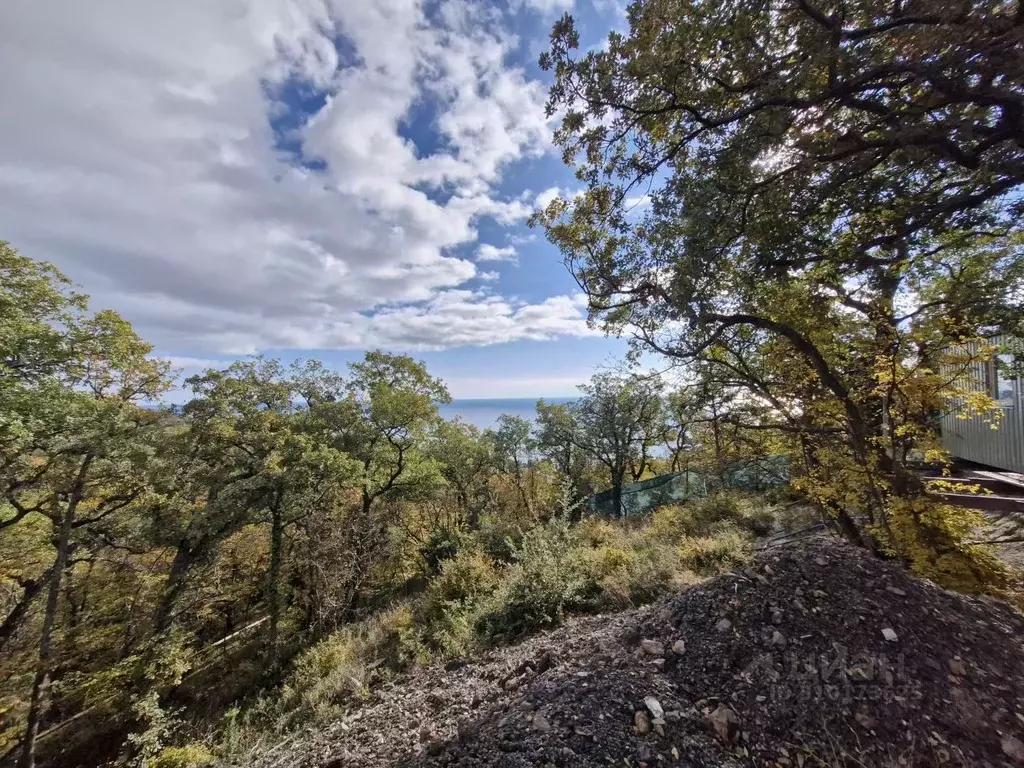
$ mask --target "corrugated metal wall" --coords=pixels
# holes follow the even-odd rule
[[[943,445],[955,457],[1007,470],[1024,473],[1024,391],[1024,379],[1017,378],[1015,392],[1015,402],[1001,408],[1002,418],[999,427],[994,429],[980,417],[958,418],[955,412],[944,415],[941,420]],[[974,371],[979,389],[986,387],[986,364],[975,364]],[[1008,337],[1000,336],[990,339],[995,344],[1004,344],[1009,341]]]

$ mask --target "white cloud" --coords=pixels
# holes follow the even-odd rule
[[[478,273],[477,278],[482,281],[497,281],[500,277],[500,273],[496,271],[486,271]]]
[[[154,356],[169,362],[173,368],[181,370],[189,373],[199,371],[210,369],[222,369],[230,365],[232,361],[230,360],[211,358],[200,358],[185,356]]]
[[[517,261],[517,252],[514,246],[499,247],[489,244],[482,244],[477,248],[476,258],[478,262],[495,261],[509,261],[513,262]]]
[[[513,6],[519,5],[532,9],[542,14],[552,14],[558,12],[571,11],[574,5],[574,0],[514,0]]]
[[[450,343],[496,343],[512,333],[501,324],[526,311],[531,337],[585,333],[581,318],[564,313],[564,296],[529,306],[458,289],[479,274],[471,261],[450,255],[453,248],[475,242],[482,217],[510,225],[531,213],[529,201],[498,196],[495,189],[508,163],[550,150],[550,123],[544,114],[545,88],[506,60],[517,44],[480,3],[459,0],[425,3],[420,0],[258,0],[227,2],[186,0],[156,5],[125,0],[36,2],[9,0],[0,27],[0,99],[12,117],[0,123],[0,235],[30,256],[54,260],[93,295],[95,305],[118,308],[161,348],[236,354],[269,347],[326,347],[383,344],[403,339],[427,347]],[[271,115],[292,117],[285,146],[268,122]],[[437,136],[425,153],[408,136],[429,127]],[[492,312],[500,301],[502,323],[479,323],[475,313]],[[307,94],[308,119],[295,119],[297,94]],[[436,120],[428,127],[417,109],[436,107]],[[449,306],[443,328],[429,317]],[[449,309],[454,295],[465,320]],[[297,148],[309,167],[294,162]],[[324,103],[308,97],[321,90]]]
[[[623,200],[623,207],[629,211],[634,211],[641,210],[650,206],[652,200],[650,196],[646,194],[642,195],[636,196],[628,196]]]
[[[350,326],[361,335],[352,346],[368,346],[370,339],[389,347],[412,350],[436,350],[447,346],[470,345],[484,345],[523,340],[549,340],[564,336],[602,335],[586,326],[587,299],[584,295],[551,297],[537,304],[520,302],[484,292],[458,289],[442,292],[422,305],[401,307],[376,313],[361,324],[357,318],[351,318]]]
[[[556,199],[561,198],[575,199],[583,195],[584,191],[581,189],[574,190],[552,186],[538,193],[534,198],[534,209],[545,210],[549,204]]]
[[[556,187],[550,187],[537,194],[535,201],[536,207],[542,210],[547,208],[550,203],[562,196],[562,192],[559,187],[555,186]]]

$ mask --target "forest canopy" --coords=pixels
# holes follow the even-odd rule
[[[683,468],[720,478],[735,461],[755,460],[780,447],[707,415],[722,407],[723,395],[696,392],[684,384],[670,392],[664,383],[626,368],[596,373],[572,403],[538,403],[536,422],[507,414],[488,430],[440,418],[437,406],[451,399],[444,384],[413,358],[373,350],[341,372],[312,359],[288,365],[266,357],[249,358],[181,380],[124,319],[107,309],[95,312],[58,269],[0,245],[0,639],[1,749],[32,766],[38,745],[50,756],[67,745],[113,744],[120,760],[141,765],[158,753],[180,724],[174,711],[214,712],[278,679],[296,653],[436,580],[447,602],[424,596],[417,653],[455,654],[475,636],[505,636],[557,621],[566,605],[597,606],[603,600],[651,599],[683,565],[663,547],[656,577],[639,569],[631,554],[591,561],[588,580],[565,570],[576,556],[552,554],[572,539],[565,526],[584,515],[586,498],[610,488],[619,515],[624,484]],[[464,593],[498,588],[497,566],[509,569],[505,597],[471,607]],[[204,691],[204,682],[234,659],[241,648],[249,670]],[[448,570],[474,568],[471,580],[445,587]],[[556,569],[539,575],[525,564],[533,558]],[[737,538],[720,551],[728,559]],[[179,406],[164,402],[173,389]]]

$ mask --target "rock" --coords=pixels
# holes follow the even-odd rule
[[[717,708],[707,716],[707,718],[720,740],[725,744],[731,743],[738,735],[740,724],[739,718],[733,710],[723,704],[719,704]]]
[[[428,744],[426,750],[428,754],[435,757],[441,754],[446,749],[446,743],[443,741],[435,741]]]
[[[1018,765],[1024,765],[1024,742],[1017,738],[1011,735],[1007,735],[1002,738],[1000,742],[1003,753],[1012,761]]]
[[[822,566],[823,567],[827,565],[827,560],[826,562],[825,558],[819,556],[815,558],[815,562],[818,566]]]
[[[643,701],[644,705],[650,712],[654,718],[664,718],[664,711],[658,699],[653,696],[646,696]]]
[[[890,586],[886,586],[886,591],[892,594],[899,596],[906,596],[907,592],[903,589],[889,585]]]
[[[468,665],[468,663],[465,659],[458,658],[452,659],[445,663],[444,667],[446,671],[455,671],[460,669]]]
[[[539,657],[537,661],[536,668],[537,673],[540,674],[548,670],[553,665],[553,658],[550,651],[544,651]]]
[[[778,625],[783,622],[783,614],[779,611],[773,611],[771,615],[771,620],[773,624]]]
[[[666,658],[655,658],[651,663],[654,667],[660,671],[664,671],[666,664]]]
[[[856,722],[864,728],[870,730],[876,726],[876,722],[874,718],[864,712],[858,711],[855,715]]]
[[[656,640],[648,639],[641,640],[641,647],[644,652],[652,656],[664,656],[665,651],[663,643]]]
[[[728,630],[731,628],[732,624],[730,620],[726,618],[722,618],[716,623],[716,628],[719,632],[723,632]]]
[[[665,736],[665,727],[666,721],[662,718],[654,718],[651,723],[655,732],[660,736],[663,737]]]
[[[898,638],[896,633],[893,629],[889,628],[882,628],[882,634],[885,640],[889,642],[896,642]]]
[[[959,677],[966,677],[967,672],[963,661],[957,658],[949,660],[949,667],[950,673]]]
[[[678,655],[683,655],[685,652],[685,642],[682,640],[678,640],[673,643],[671,650]]]
[[[533,718],[532,725],[535,730],[546,733],[550,731],[552,726],[544,716],[538,713]]]
[[[785,647],[787,643],[786,639],[779,630],[775,630],[772,634],[771,640],[771,644],[780,647]]]
[[[637,711],[634,716],[634,725],[638,734],[643,735],[647,734],[651,729],[651,725],[650,720],[645,712],[641,711]]]

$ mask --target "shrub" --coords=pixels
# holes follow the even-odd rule
[[[213,764],[216,760],[215,755],[202,745],[194,743],[179,747],[165,747],[158,755],[146,762],[146,768],[202,768]]]
[[[413,612],[409,604],[402,604],[359,623],[344,628],[299,655],[281,689],[278,698],[270,708],[270,714],[285,719],[279,725],[286,725],[287,721],[308,720],[321,721],[333,715],[338,705],[350,697],[363,695],[372,677],[404,667],[420,658]]]
[[[443,602],[447,601],[466,602],[474,601],[493,592],[499,581],[499,575],[493,560],[482,550],[474,547],[460,551],[455,557],[443,563],[439,575],[430,582],[426,595],[428,600]]]
[[[444,658],[451,658],[468,654],[478,645],[479,639],[476,630],[477,621],[486,600],[498,587],[500,576],[495,563],[479,548],[463,549],[457,556],[443,564],[441,572],[429,585],[419,606],[422,642]]]
[[[463,531],[443,528],[432,532],[425,543],[419,548],[419,553],[426,565],[427,573],[432,575],[438,573],[446,562],[456,557],[459,552],[468,544],[469,536]]]
[[[532,529],[525,534],[520,545],[511,547],[516,562],[503,573],[503,585],[494,593],[489,610],[484,611],[480,619],[481,629],[491,637],[514,638],[537,629],[561,623],[566,609],[582,604],[587,582],[585,568],[576,537],[564,515],[556,515],[547,522]]]
[[[596,607],[619,608],[647,603],[670,591],[693,581],[695,576],[681,568],[681,559],[677,550],[673,546],[653,542],[637,537],[635,541],[626,542],[627,548],[604,546],[588,551],[586,558],[590,577],[594,586]]]
[[[697,499],[684,504],[660,508],[653,513],[652,530],[659,535],[676,540],[686,537],[701,537],[714,536],[722,532],[728,535],[730,531],[737,529],[756,536],[763,536],[771,531],[775,514],[760,499],[731,491],[723,491],[701,499]]]
[[[484,553],[498,563],[512,563],[515,559],[515,547],[522,543],[523,528],[515,521],[496,514],[487,514],[481,520],[479,529],[476,533],[476,538]]]
[[[701,575],[711,575],[735,569],[748,561],[752,554],[752,549],[750,537],[736,528],[719,522],[714,536],[696,537],[683,537],[678,546],[682,567]]]

